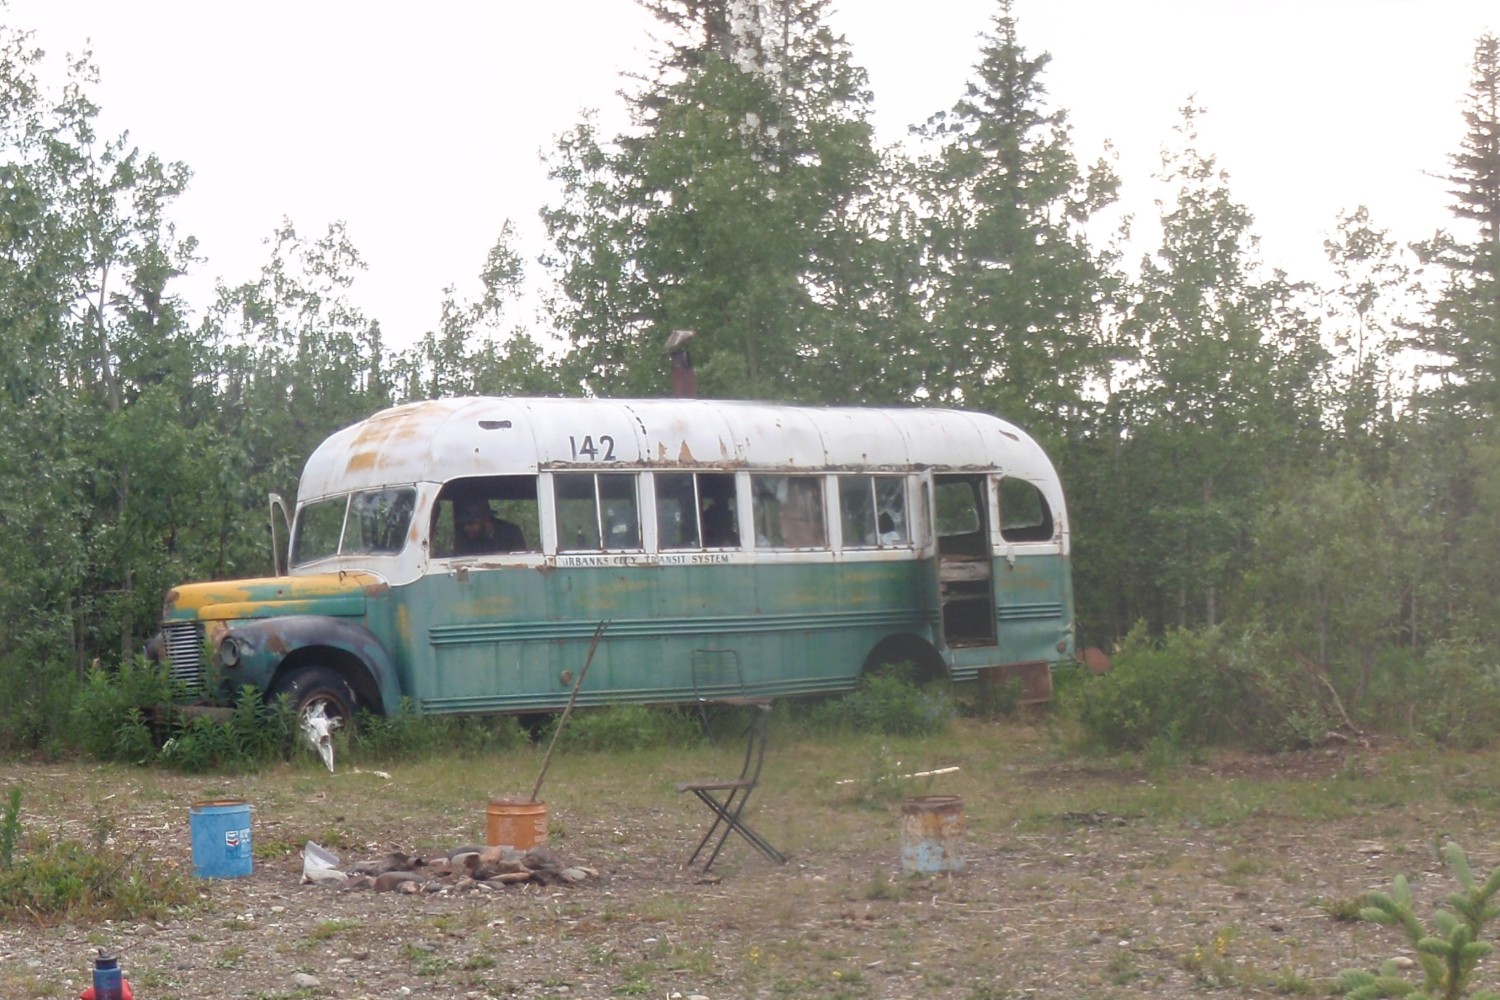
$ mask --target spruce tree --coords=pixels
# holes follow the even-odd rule
[[[1425,369],[1432,387],[1427,397],[1430,408],[1445,419],[1476,420],[1495,416],[1500,409],[1500,39],[1487,33],[1476,43],[1470,88],[1463,116],[1467,130],[1459,152],[1450,157],[1451,213],[1464,227],[1456,232],[1441,232],[1416,248],[1423,261],[1438,267],[1445,277],[1428,322],[1417,334],[1414,344],[1436,360]]]
[[[967,91],[949,110],[933,116],[918,133],[937,147],[922,163],[919,185],[924,212],[925,256],[922,267],[930,334],[922,356],[922,388],[928,398],[994,411],[1029,427],[1045,439],[1064,437],[1092,420],[1110,361],[1102,333],[1101,302],[1109,261],[1089,247],[1084,224],[1113,201],[1119,182],[1105,161],[1083,171],[1074,156],[1066,111],[1047,108],[1043,75],[1051,56],[1030,56],[1022,45],[1009,0],[1003,0]]]
[[[879,268],[859,263],[884,245],[866,222],[878,160],[872,145],[865,74],[823,24],[825,0],[661,0],[647,4],[673,35],[651,78],[630,97],[634,127],[619,136],[603,137],[588,119],[562,138],[551,159],[551,175],[563,184],[563,202],[542,213],[555,249],[548,259],[559,281],[552,312],[572,341],[567,366],[575,382],[603,395],[661,394],[669,384],[662,344],[674,329],[696,330],[692,348],[702,394],[789,398],[849,397],[852,380],[838,376],[840,365],[863,370],[882,325],[869,312],[877,298],[868,287]]]

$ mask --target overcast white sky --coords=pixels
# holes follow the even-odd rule
[[[506,217],[514,220],[532,254],[543,246],[537,209],[556,198],[538,154],[592,106],[619,125],[621,72],[644,68],[650,22],[631,0],[430,0],[420,5],[322,0],[261,0],[253,5],[170,0],[9,0],[7,19],[55,56],[77,51],[90,40],[104,80],[96,92],[107,134],[127,129],[139,147],[190,165],[196,175],[176,214],[181,232],[197,235],[208,264],[190,294],[202,304],[213,278],[250,280],[267,257],[264,240],[285,216],[310,236],[341,218],[370,267],[351,296],[402,347],[436,324],[444,285],[472,296],[477,274]],[[1500,8],[1491,0],[1014,0],[1022,42],[1029,53],[1053,55],[1044,81],[1055,105],[1068,110],[1080,161],[1091,162],[1112,141],[1129,207],[1146,218],[1164,191],[1152,180],[1189,94],[1207,109],[1202,144],[1230,174],[1232,192],[1255,215],[1267,262],[1310,277],[1339,212],[1363,203],[1400,240],[1418,239],[1449,223],[1444,185],[1425,174],[1443,173],[1464,132],[1460,112],[1475,41],[1486,31],[1500,31]],[[881,140],[890,142],[961,95],[998,5],[994,0],[926,0],[919,6],[890,0],[841,0],[831,19],[870,74]]]

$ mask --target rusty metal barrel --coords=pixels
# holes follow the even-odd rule
[[[963,805],[961,797],[952,795],[908,797],[902,804],[901,835],[901,859],[903,872],[924,874],[960,871],[964,863],[963,840],[964,828]]]
[[[535,846],[545,846],[548,842],[548,829],[547,808],[544,803],[512,797],[502,797],[490,801],[487,812],[486,842],[490,846],[503,846],[524,852]]]

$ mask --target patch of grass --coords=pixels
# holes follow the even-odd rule
[[[441,956],[429,955],[415,962],[413,971],[417,976],[438,976],[455,967],[454,960]]]
[[[1369,905],[1369,894],[1362,894],[1356,897],[1325,900],[1313,900],[1314,904],[1332,919],[1338,922],[1351,923],[1358,922],[1361,918],[1361,910]]]
[[[360,921],[336,919],[319,921],[309,935],[312,940],[321,942],[330,940],[346,932],[359,929],[364,925]]]
[[[1121,986],[1126,985],[1140,978],[1141,972],[1134,956],[1126,949],[1122,948],[1112,953],[1105,967],[1106,976],[1112,984]]]
[[[684,947],[663,939],[658,939],[653,945],[648,956],[666,969],[676,972],[684,972],[703,977],[711,975],[716,967],[712,948],[704,946]]]
[[[629,996],[642,996],[651,993],[653,989],[652,976],[656,970],[654,966],[648,963],[635,963],[622,970],[623,981],[613,987],[610,992],[614,995]]]
[[[243,958],[247,950],[244,946],[231,945],[223,948],[215,955],[213,962],[214,968],[227,969],[237,968],[239,961]]]
[[[1251,877],[1262,875],[1268,870],[1269,866],[1264,860],[1239,854],[1235,854],[1226,860],[1225,865],[1226,874],[1229,880],[1236,884],[1242,884]]]
[[[881,745],[872,749],[866,760],[864,773],[859,780],[852,780],[846,786],[853,802],[861,806],[882,809],[907,797],[915,786],[917,780],[908,776],[916,768],[897,759],[888,746]]]
[[[910,894],[910,885],[891,880],[883,870],[877,868],[863,894],[863,898],[870,900],[887,900],[898,901],[906,899]]]
[[[288,857],[300,851],[302,847],[302,843],[296,843],[283,839],[278,839],[256,836],[252,842],[253,859],[257,861],[263,861]]]
[[[98,844],[86,845],[75,840],[52,841],[44,835],[26,839],[10,866],[0,871],[0,921],[89,923],[96,920],[156,918],[197,899],[196,888],[184,877],[163,871],[137,851],[127,851]]]
[[[1320,982],[1291,969],[1282,969],[1275,974],[1272,981],[1273,987],[1278,994],[1286,996],[1319,996],[1328,994],[1330,984]]]

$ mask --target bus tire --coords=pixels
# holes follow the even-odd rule
[[[351,730],[354,724],[359,702],[346,678],[331,668],[319,664],[295,668],[278,680],[271,692],[271,700],[277,700],[283,693],[289,697],[300,730],[314,716],[321,714],[336,723],[334,729]]]

